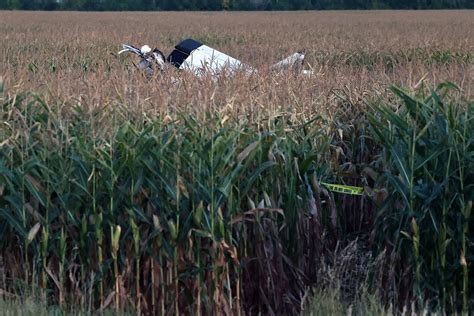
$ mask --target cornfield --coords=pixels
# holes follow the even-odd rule
[[[362,13],[36,13],[0,12],[0,31],[6,43],[0,49],[0,235],[0,299],[21,303],[30,297],[63,311],[88,313],[103,312],[147,314],[312,314],[311,306],[326,306],[319,301],[333,297],[344,306],[356,306],[360,297],[382,302],[372,312],[393,311],[468,313],[474,311],[473,278],[474,245],[472,208],[474,179],[473,12],[386,12]],[[259,75],[199,79],[171,68],[149,80],[135,67],[133,58],[116,56],[120,43],[159,43],[166,52],[183,37],[193,37],[261,68]],[[307,66],[315,72],[308,78],[295,73],[273,74],[265,66],[304,46],[308,53]],[[327,183],[363,187],[363,195],[348,195],[331,191]]]

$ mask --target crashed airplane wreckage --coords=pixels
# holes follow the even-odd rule
[[[192,39],[186,39],[179,43],[167,58],[165,56],[162,51],[156,48],[152,50],[147,44],[139,48],[126,44],[122,44],[123,49],[117,53],[120,54],[127,52],[134,53],[140,57],[138,68],[144,70],[148,76],[152,76],[156,70],[163,70],[168,63],[176,68],[190,72],[199,77],[209,73],[213,76],[218,76],[222,73],[232,74],[238,71],[242,71],[248,74],[257,73],[256,69],[226,54]],[[303,74],[310,75],[313,71],[303,70],[302,67],[305,56],[304,52],[298,52],[291,55],[270,67],[271,71],[299,70]]]

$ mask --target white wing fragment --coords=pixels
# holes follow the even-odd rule
[[[276,71],[282,71],[291,69],[295,69],[303,66],[305,55],[303,52],[296,52],[275,64],[270,67],[271,70]]]
[[[254,70],[253,68],[230,56],[208,46],[203,45],[192,51],[188,58],[187,57],[178,69],[182,69],[193,72],[195,75],[200,76],[209,73],[213,76],[218,76],[222,73],[226,72],[232,74],[238,71],[247,71],[250,75]]]
[[[119,55],[125,52],[130,52],[135,54],[141,57],[143,57],[141,50],[131,45],[126,44],[122,44],[122,48],[124,48],[118,52]]]

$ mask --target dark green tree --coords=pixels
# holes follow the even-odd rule
[[[108,10],[112,11],[119,10],[208,10],[212,11],[217,10],[325,10],[334,9],[338,10],[343,9],[470,9],[474,8],[474,0],[357,0],[178,0],[60,0],[0,0],[0,9],[43,10],[73,10],[96,11]]]
[[[21,7],[21,1],[19,0],[0,0],[0,8],[9,10],[13,10],[20,9]]]

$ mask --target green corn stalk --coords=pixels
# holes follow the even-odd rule
[[[64,284],[65,278],[65,272],[66,258],[67,242],[67,238],[66,233],[64,227],[62,227],[59,241],[60,249],[60,253],[59,274],[59,283],[60,287],[59,290],[59,303],[61,307],[64,307],[65,299],[64,300],[65,294]]]
[[[102,213],[96,213],[95,218],[95,235],[97,246],[98,265],[101,269],[104,260],[103,255],[104,255],[103,250],[104,249],[103,244],[103,237],[104,239],[102,228],[103,217]],[[103,306],[104,292],[104,286],[102,278],[99,282],[99,295],[100,305]]]
[[[134,219],[132,217],[131,222],[134,250],[136,269],[135,274],[135,282],[137,303],[136,304],[137,311],[137,315],[140,315],[141,311],[140,277],[140,233],[137,225],[136,224]]]
[[[114,226],[116,227],[110,226],[111,236],[111,256],[113,260],[114,269],[115,287],[115,306],[117,314],[120,310],[120,294],[121,296],[120,287],[121,287],[120,282],[120,277],[118,265],[118,253],[120,245],[119,244],[121,232],[121,228],[119,225]]]
[[[23,227],[27,227],[27,221],[26,210],[25,206],[26,204],[25,189],[26,185],[25,182],[25,177],[23,176],[21,178],[21,186],[20,190],[21,194],[21,200],[22,206],[21,208],[22,212],[21,217]],[[29,280],[30,262],[29,264],[28,250],[29,242],[28,244],[25,240],[24,249],[25,247],[24,253],[25,275],[25,283],[27,283],[28,285]],[[24,151],[23,151],[26,146],[26,144],[22,144],[21,157],[21,165],[20,170],[21,174],[25,176],[24,155]]]
[[[165,306],[166,302],[165,297],[165,288],[164,275],[163,262],[162,251],[159,249],[162,247],[163,241],[162,229],[159,218],[156,214],[152,216],[153,222],[153,227],[157,234],[156,240],[155,240],[158,250],[158,258],[160,274],[161,295],[160,296],[160,311],[161,313],[165,312]],[[155,291],[156,283],[154,270],[155,268],[155,261],[153,257],[149,260],[151,260],[151,271],[152,291],[151,289],[152,295],[152,312],[155,313],[157,312],[156,303],[155,305],[156,295]]]
[[[25,249],[28,249],[28,247],[34,240],[41,227],[41,223],[36,223],[30,230],[28,233],[27,237],[25,240]],[[43,290],[44,292],[46,282],[44,269],[42,269],[42,278],[43,276],[42,282]],[[46,259],[42,256],[46,253],[40,250],[42,261],[46,263]],[[42,248],[43,239],[44,235],[44,231],[43,233],[42,238],[40,245],[41,248]],[[33,284],[35,276],[33,274],[31,283]],[[34,296],[34,289],[33,287],[33,293],[32,293]],[[44,263],[43,266],[44,268]],[[43,294],[45,293],[40,293]]]
[[[414,216],[411,221],[412,231],[412,239],[414,256],[415,268],[415,286],[414,284],[416,294],[417,294],[416,298],[422,302],[421,277],[421,263],[422,265],[420,254],[420,233],[418,225]]]
[[[42,264],[42,286],[44,299],[46,297],[47,281],[47,275],[46,270],[48,267],[47,268],[48,249],[49,235],[49,231],[48,227],[43,227],[41,243],[40,244],[40,249]]]
[[[87,253],[88,245],[87,247],[88,240],[87,242],[88,226],[88,220],[87,216],[83,216],[81,220],[80,239],[79,246],[81,251],[80,268],[80,280],[83,293],[85,292],[86,278],[86,269],[88,265],[89,261],[86,259],[88,258]],[[84,294],[81,297],[81,309],[85,311],[86,298]]]
[[[460,265],[461,263],[463,277],[462,278],[463,307],[463,313],[469,313],[468,297],[469,298],[468,294],[469,278],[469,267],[466,260],[466,256],[468,255],[468,247],[466,247],[466,242],[467,244],[466,237],[469,239],[468,235],[469,231],[469,220],[471,215],[472,207],[472,201],[469,201],[462,211],[463,219],[463,227],[461,237],[461,244]]]

